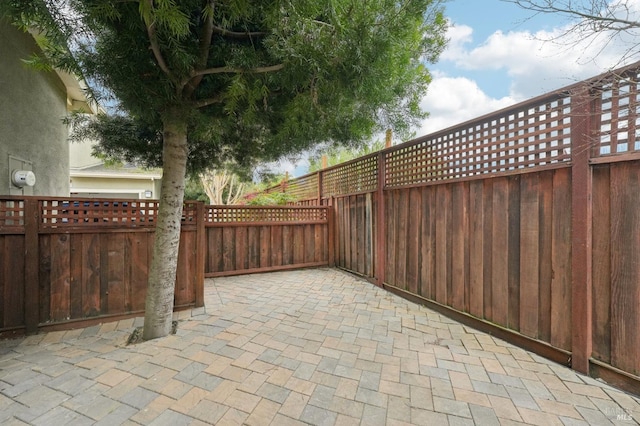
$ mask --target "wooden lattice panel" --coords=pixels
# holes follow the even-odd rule
[[[312,174],[296,179],[292,179],[287,183],[286,192],[292,195],[298,200],[304,200],[317,197],[318,195],[318,174]]]
[[[635,72],[626,76],[612,77],[611,81],[603,85],[600,94],[601,98],[600,109],[599,147],[595,149],[594,156],[640,152],[640,106],[638,100],[638,81],[640,76]]]
[[[24,225],[24,201],[20,200],[0,200],[0,228],[5,230],[14,229],[22,229]]]
[[[397,187],[467,177],[485,174],[506,172],[518,169],[553,165],[570,160],[570,97],[560,97],[523,110],[510,112],[504,115],[454,128],[450,132],[440,133],[422,138],[407,146],[388,152],[385,159],[386,163],[385,187]]]
[[[41,220],[44,227],[64,227],[88,225],[95,226],[120,226],[127,225],[139,227],[153,226],[157,215],[158,201],[153,201],[91,200],[58,199],[60,200],[41,200]]]
[[[370,191],[375,191],[377,187],[378,154],[374,154],[351,161],[330,169],[323,172],[322,193],[323,197],[327,197],[355,193]]]
[[[280,207],[244,206],[205,206],[205,223],[240,223],[271,222],[289,222],[293,223],[316,222],[325,222],[327,219],[327,209],[324,207]]]

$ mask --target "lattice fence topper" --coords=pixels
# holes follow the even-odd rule
[[[640,75],[636,69],[621,75],[614,75],[602,85],[601,90],[599,139],[593,155],[597,156],[633,152],[640,152],[640,106],[638,96]]]
[[[294,223],[315,222],[323,222],[327,220],[327,207],[281,207],[245,206],[205,206],[205,223],[235,223],[258,222],[290,222]]]
[[[294,196],[298,200],[304,200],[312,198],[316,198],[318,195],[318,177],[317,173],[290,180],[287,184],[286,192]]]
[[[24,226],[24,200],[4,200],[0,199],[0,228],[7,230],[12,229],[22,229]]]
[[[570,98],[566,96],[547,100],[543,103],[518,111],[509,112],[500,117],[491,117],[484,121],[473,122],[463,126],[456,127],[445,133],[440,133],[422,138],[407,146],[402,146],[386,154],[386,172],[385,187],[394,187],[461,178],[490,173],[497,173],[532,167],[547,166],[569,161],[571,141],[570,136]]]
[[[327,197],[369,191],[375,191],[377,187],[378,154],[370,154],[370,155],[353,160],[322,172],[323,173],[322,190],[322,197]]]
[[[150,201],[94,200],[55,199],[55,200],[41,200],[41,216],[42,224],[46,227],[52,226],[59,227],[77,226],[84,224],[96,226],[110,226],[126,224],[138,226],[153,226],[158,207],[158,201]]]

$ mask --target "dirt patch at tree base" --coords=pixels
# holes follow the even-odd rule
[[[134,329],[127,341],[127,345],[131,345],[143,342],[145,341],[143,337],[143,326]],[[178,321],[172,321],[171,334],[176,334],[178,326]]]

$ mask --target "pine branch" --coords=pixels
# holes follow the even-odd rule
[[[150,47],[158,64],[161,69],[172,81],[176,81],[175,77],[167,65],[165,60],[160,49],[157,37],[156,30],[156,25],[155,21],[151,21],[153,22],[146,23],[147,32],[149,39],[150,43]],[[151,10],[153,7],[153,0],[147,0],[148,6]]]
[[[244,73],[255,74],[273,72],[280,70],[284,68],[284,64],[279,64],[275,65],[255,68],[251,69],[247,69],[228,67],[222,67],[210,68],[201,70],[197,70],[191,73],[193,77],[201,75],[207,75],[225,73],[229,73],[242,74]]]
[[[210,0],[206,7],[209,9],[204,12],[205,21],[199,41],[199,56],[196,68],[200,69],[205,68],[209,55],[209,51],[211,44],[211,40],[214,26],[213,22],[214,10],[215,5],[213,0]],[[185,88],[184,93],[184,98],[190,98],[193,93],[200,83],[204,75],[198,75],[188,79],[184,85]]]
[[[192,105],[196,108],[201,108],[210,105],[218,103],[221,103],[224,99],[220,96],[216,96],[208,98],[194,101],[193,100]]]
[[[220,27],[214,26],[213,31],[217,34],[221,35],[225,37],[241,39],[264,36],[269,33],[263,31],[251,32],[239,32],[227,30]]]

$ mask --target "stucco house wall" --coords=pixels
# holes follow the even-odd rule
[[[81,142],[73,142],[70,146],[70,192],[72,196],[99,198],[124,198],[147,199],[159,199],[162,174],[162,169],[143,169],[130,165],[116,165],[110,166],[104,165],[102,160],[92,155],[92,150],[96,142],[88,140]]]
[[[37,71],[26,67],[21,60],[40,50],[33,37],[0,20],[0,194],[19,195],[69,196],[69,147],[67,126],[62,121],[69,111],[75,107],[75,98],[83,96],[71,93],[70,85],[73,81],[60,73]],[[36,177],[35,186],[21,189],[11,184],[11,173],[16,167],[33,171]]]
[[[107,198],[159,199],[162,174],[160,170],[149,171],[137,169],[113,168],[100,166],[79,170],[71,169],[71,194],[80,197]]]

